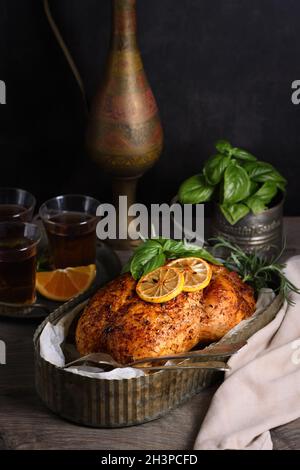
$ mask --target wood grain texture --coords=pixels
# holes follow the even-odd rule
[[[7,449],[5,443],[4,439],[0,434],[0,450],[5,450]]]
[[[158,420],[136,427],[117,429],[92,429],[79,426],[69,423],[49,412],[40,401],[36,394],[34,384],[33,355],[33,348],[32,337],[37,325],[36,321],[7,320],[2,318],[0,322],[0,338],[7,343],[7,364],[0,367],[0,450],[9,449],[74,449],[121,450],[141,449],[150,450],[177,450],[191,449],[216,387],[205,390],[166,416]],[[271,431],[275,449],[300,449],[300,419]],[[287,237],[288,256],[300,254],[300,218],[287,218],[285,222]],[[122,253],[124,260],[128,257],[128,253]]]

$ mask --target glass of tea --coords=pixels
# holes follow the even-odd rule
[[[35,291],[37,248],[38,243],[40,239],[40,231],[38,227],[32,224],[19,222],[0,222],[0,302],[15,304],[32,304],[35,300]]]
[[[100,202],[91,197],[80,195],[65,195],[53,198],[43,204],[40,209],[39,213],[45,227],[55,268],[65,268],[70,267],[83,266],[95,263],[96,255],[96,227],[97,223],[96,212]]]
[[[30,193],[22,189],[14,188],[0,188],[0,222],[7,221],[14,221],[29,222],[31,221],[36,203],[35,197]]]

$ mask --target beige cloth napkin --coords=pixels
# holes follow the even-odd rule
[[[292,421],[300,417],[300,295],[292,294],[295,306],[288,306],[286,302],[273,321],[250,338],[247,345],[228,361],[232,371],[226,373],[225,380],[216,392],[195,443],[195,449],[210,449],[223,450],[227,449],[264,450],[270,450],[273,446],[269,430],[276,427]],[[300,256],[290,258],[287,264],[286,275],[296,286],[300,287]]]

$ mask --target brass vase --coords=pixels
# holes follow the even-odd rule
[[[90,156],[96,161],[100,168],[112,176],[114,199],[117,205],[119,195],[127,195],[129,205],[135,201],[135,193],[137,180],[154,164],[159,157],[163,146],[163,133],[156,102],[146,76],[137,42],[136,0],[112,0],[113,24],[111,39],[111,45],[107,65],[103,82],[92,103],[87,134],[87,146]]]

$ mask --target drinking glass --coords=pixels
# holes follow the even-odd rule
[[[87,265],[95,263],[96,255],[96,227],[97,221],[96,212],[100,202],[91,197],[82,195],[63,195],[51,199],[43,204],[40,209],[39,213],[45,227],[54,264],[56,268],[63,268],[81,266]]]
[[[9,221],[14,221],[29,222],[31,221],[36,203],[35,197],[30,193],[22,189],[14,188],[0,188],[0,222]]]
[[[18,222],[0,222],[0,301],[13,304],[32,304],[35,300],[35,288],[36,272],[37,246],[41,236],[39,228],[33,224]]]

